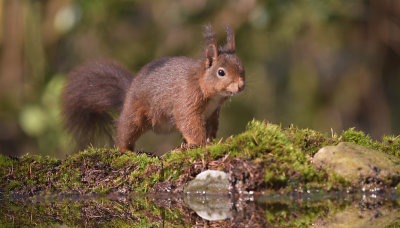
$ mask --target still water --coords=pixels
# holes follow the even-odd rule
[[[400,195],[395,193],[379,192],[381,193],[361,193],[357,194],[335,193],[320,193],[298,194],[249,195],[245,197],[190,195],[149,195],[143,196],[114,194],[103,197],[92,195],[84,197],[80,196],[56,194],[25,199],[24,197],[0,198],[0,215],[2,227],[38,226],[53,227],[169,227],[192,227],[196,226],[225,227],[400,227]]]

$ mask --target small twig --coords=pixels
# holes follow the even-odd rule
[[[252,136],[256,144],[256,145],[260,145],[259,144],[254,135],[252,133]]]
[[[201,154],[201,157],[203,168],[206,166],[204,158],[204,154]]]
[[[228,154],[225,155],[221,162],[224,163],[227,158],[228,158],[230,154],[230,150],[228,153]]]
[[[126,182],[128,177],[125,177],[123,181],[121,179],[120,183],[113,187],[116,188],[117,188],[121,185]],[[103,186],[102,185],[102,187],[103,187]]]

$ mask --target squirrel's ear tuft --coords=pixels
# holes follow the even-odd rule
[[[223,49],[225,50],[223,51],[235,53],[235,36],[232,28],[227,24],[225,28],[226,29],[227,37],[227,42]]]
[[[216,46],[217,46],[217,39],[214,31],[213,30],[212,26],[209,24],[204,26],[204,30],[203,35],[205,39],[206,46],[210,46],[208,45],[213,44]]]
[[[206,68],[208,68],[212,66],[216,60],[218,56],[217,39],[215,34],[210,24],[204,26],[204,31],[203,35],[205,39],[206,44],[205,55]]]

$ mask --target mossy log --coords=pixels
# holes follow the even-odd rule
[[[339,134],[326,135],[310,129],[299,129],[293,126],[284,129],[279,125],[253,120],[248,125],[245,132],[224,140],[218,140],[208,146],[191,149],[175,149],[159,157],[142,153],[130,152],[123,153],[116,149],[91,148],[68,157],[61,161],[49,157],[25,155],[19,158],[12,158],[0,155],[0,192],[5,195],[18,194],[33,196],[43,192],[48,193],[72,193],[77,194],[118,192],[122,193],[181,192],[188,182],[201,172],[208,169],[224,171],[228,174],[233,193],[260,192],[272,192],[306,191],[316,189],[329,191],[334,190],[342,190],[348,187],[355,188],[366,183],[361,182],[356,185],[337,174],[323,167],[318,167],[313,164],[313,156],[323,147],[336,145],[341,142],[351,142],[394,156],[400,157],[400,137],[385,136],[381,141],[375,141],[362,132],[350,129]],[[393,182],[389,183],[379,183],[379,187],[395,187],[398,183]]]

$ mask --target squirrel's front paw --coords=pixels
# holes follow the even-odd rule
[[[125,146],[121,146],[123,147],[119,147],[119,151],[123,152],[123,153],[131,151],[129,152],[131,152],[135,151],[132,149],[132,150]]]
[[[189,144],[185,142],[183,142],[180,147],[183,151],[184,150],[193,149],[198,147],[202,145],[194,144]]]

